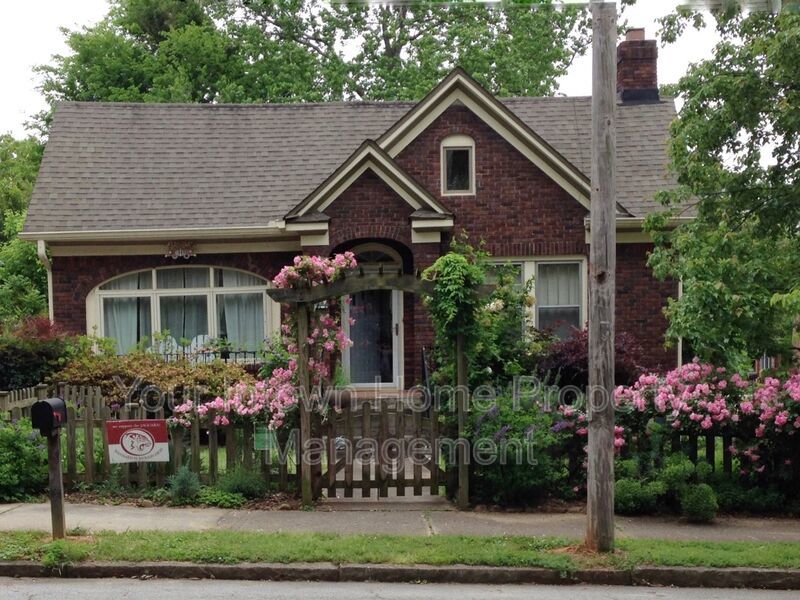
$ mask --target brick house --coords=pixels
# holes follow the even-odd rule
[[[254,349],[279,326],[280,309],[264,294],[270,279],[299,252],[328,254],[352,249],[366,268],[395,264],[410,272],[427,267],[448,248],[449,240],[463,229],[474,240],[483,239],[496,261],[517,263],[524,278],[535,277],[537,304],[532,315],[536,325],[563,333],[571,326],[584,326],[587,314],[587,270],[590,187],[590,97],[496,99],[461,70],[455,70],[420,102],[346,103],[275,105],[191,105],[64,102],[58,106],[22,237],[35,242],[48,270],[52,318],[67,329],[115,338],[122,352],[159,330],[201,346],[210,338],[224,337],[236,347]],[[675,183],[667,168],[668,125],[676,117],[672,99],[659,99],[656,74],[657,46],[637,30],[620,44],[618,71],[618,213],[617,328],[634,334],[645,347],[648,366],[673,367],[678,356],[662,347],[666,323],[661,311],[668,298],[677,294],[677,283],[654,281],[645,261],[653,243],[641,229],[643,218],[658,207],[653,194]],[[350,308],[357,318],[345,366],[352,383],[391,387],[411,385],[420,379],[420,349],[431,344],[432,332],[420,300],[400,292],[372,291],[354,297]]]

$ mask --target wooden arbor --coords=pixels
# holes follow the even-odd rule
[[[311,287],[292,289],[271,289],[266,292],[277,302],[288,305],[294,310],[297,322],[298,370],[298,383],[300,399],[300,449],[301,490],[303,505],[311,505],[314,499],[315,487],[312,483],[314,465],[308,455],[312,441],[311,404],[308,400],[311,396],[308,339],[310,314],[316,304],[332,298],[337,298],[371,290],[397,290],[418,295],[433,295],[435,287],[434,282],[422,279],[419,274],[405,274],[400,270],[388,272],[381,267],[376,273],[366,273],[360,268],[331,283]],[[456,343],[458,377],[457,385],[458,436],[460,440],[464,437],[467,406],[467,365],[462,343]],[[468,455],[462,444],[459,444],[458,461],[458,505],[465,508],[468,503]],[[436,439],[431,439],[432,444],[436,445]]]

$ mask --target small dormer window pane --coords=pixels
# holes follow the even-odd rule
[[[470,154],[470,149],[466,148],[445,148],[446,168],[446,191],[451,192],[460,191],[469,192],[471,178],[470,169],[471,165]]]

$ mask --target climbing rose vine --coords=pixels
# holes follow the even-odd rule
[[[297,404],[297,324],[292,310],[282,310],[284,317],[281,327],[283,341],[290,355],[289,364],[274,369],[267,380],[260,380],[254,385],[240,382],[232,386],[225,395],[204,403],[188,400],[174,409],[170,424],[176,426],[190,427],[192,415],[197,414],[203,422],[223,426],[238,421],[246,420],[257,421],[265,419],[272,430],[284,425],[287,412]],[[308,345],[309,351],[309,368],[312,386],[319,387],[329,385],[336,357],[353,344],[342,327],[339,302],[332,298],[310,314]],[[296,256],[292,265],[285,266],[273,280],[274,287],[284,289],[302,289],[333,282],[358,265],[353,252],[346,252],[330,258],[315,256]]]

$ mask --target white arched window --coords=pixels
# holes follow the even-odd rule
[[[119,353],[127,353],[139,345],[152,345],[154,331],[162,333],[157,351],[174,352],[176,347],[195,351],[207,347],[214,340],[224,340],[226,346],[235,351],[258,351],[275,320],[275,313],[279,310],[266,294],[268,283],[265,279],[247,272],[227,268],[190,266],[192,267],[168,267],[128,273],[110,280],[97,287],[87,299],[87,322],[90,331],[97,330],[100,336],[115,339]]]
[[[441,144],[441,177],[442,195],[475,195],[475,142],[471,137],[459,134],[446,137]]]

